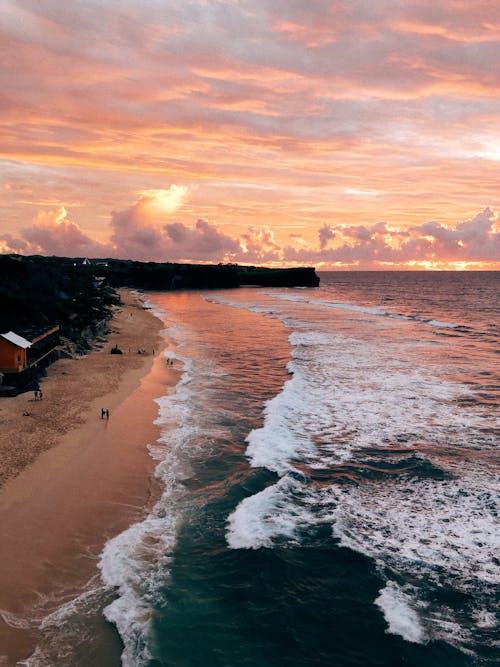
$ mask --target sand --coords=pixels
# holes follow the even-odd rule
[[[29,655],[37,641],[37,629],[20,628],[18,620],[29,617],[37,606],[47,609],[47,601],[78,593],[89,579],[97,575],[97,561],[105,542],[144,515],[158,492],[153,475],[153,464],[146,447],[159,436],[153,422],[158,410],[153,398],[166,394],[165,386],[176,384],[180,369],[168,366],[162,352],[168,342],[160,334],[163,324],[143,307],[139,297],[122,289],[123,306],[118,308],[110,324],[111,332],[102,343],[102,348],[80,358],[59,360],[51,366],[41,384],[44,399],[36,402],[32,392],[15,397],[0,399],[0,478],[3,482],[0,494],[0,665],[15,665],[16,661]],[[125,354],[113,356],[109,351],[116,344]],[[109,409],[110,419],[101,419],[101,407]],[[109,656],[108,664],[113,664],[119,653],[115,646],[115,656]],[[147,353],[137,354],[138,347]]]
[[[161,322],[142,307],[140,300],[127,290],[121,290],[123,306],[118,308],[110,325],[111,332],[102,348],[76,360],[70,359],[60,360],[49,367],[48,376],[42,380],[43,401],[35,401],[32,391],[13,398],[0,398],[0,486],[27,466],[43,451],[54,446],[63,435],[85,421],[89,408],[101,409],[100,398],[103,406],[111,409],[110,401],[117,405],[124,391],[116,393],[121,383],[131,386],[150,368],[153,358],[153,348],[156,352],[161,344],[160,334]],[[115,343],[124,351],[124,355],[112,355],[108,352]],[[137,355],[137,348],[146,349],[147,355]],[[30,412],[30,417],[23,416],[24,411]],[[123,383],[125,373],[127,382]]]

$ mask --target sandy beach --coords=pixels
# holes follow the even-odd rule
[[[33,391],[0,401],[0,527],[0,665],[12,665],[31,654],[40,630],[26,621],[38,610],[41,615],[82,589],[87,581],[96,576],[98,558],[105,541],[144,515],[156,494],[153,465],[146,446],[157,438],[155,398],[166,393],[165,386],[174,385],[178,378],[178,369],[167,365],[162,353],[167,343],[161,335],[162,323],[145,308],[136,294],[123,289],[121,293],[123,305],[118,308],[109,324],[110,333],[100,343],[101,347],[78,359],[62,359],[51,365],[41,383],[43,400],[34,401]],[[118,664],[119,646],[114,636],[111,640],[106,664]],[[101,408],[109,409],[110,419],[101,419]],[[115,344],[123,351],[122,355],[109,354]]]

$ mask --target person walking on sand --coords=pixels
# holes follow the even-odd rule
[[[104,419],[105,415],[105,411],[106,412],[104,408],[102,408],[101,411],[101,419]]]
[[[109,409],[106,409],[105,411],[106,419],[109,419]]]
[[[41,400],[42,400],[43,396],[42,392],[40,389],[38,392],[38,399]]]

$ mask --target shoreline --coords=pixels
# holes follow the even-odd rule
[[[176,384],[180,371],[166,365],[163,353],[169,341],[160,335],[164,324],[142,305],[140,298],[128,291],[120,290],[123,303],[109,323],[110,332],[102,347],[81,358],[60,360],[51,365],[42,381],[44,400],[35,402],[30,393],[1,401],[2,417],[10,410],[10,418],[0,440],[0,453],[4,454],[8,440],[14,450],[6,461],[11,470],[13,455],[19,451],[18,466],[31,459],[15,476],[10,476],[0,489],[0,563],[0,665],[14,665],[31,654],[42,633],[30,619],[43,617],[73,596],[77,595],[98,572],[98,560],[105,543],[144,516],[158,493],[157,483],[153,475],[155,465],[146,446],[158,438],[158,427],[153,423],[158,413],[154,400]],[[119,664],[119,641],[108,628],[106,664]],[[110,420],[101,419],[101,406],[110,410]],[[116,344],[124,355],[111,355],[110,350]],[[27,418],[21,415],[27,403],[32,414]],[[137,354],[137,348],[146,350],[146,354]]]

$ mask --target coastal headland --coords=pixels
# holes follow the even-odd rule
[[[143,262],[114,259],[98,259],[9,255],[0,255],[0,337],[14,335],[14,342],[19,343],[18,334],[24,339],[25,347],[34,344],[27,352],[19,350],[20,355],[0,351],[0,396],[11,395],[18,386],[36,387],[36,375],[48,359],[40,339],[41,334],[61,337],[68,353],[85,352],[90,348],[95,338],[102,334],[112,313],[112,309],[119,301],[115,290],[124,287],[149,290],[172,291],[195,289],[226,289],[244,286],[283,287],[318,287],[319,279],[313,267],[270,268],[229,264],[207,265]]]

